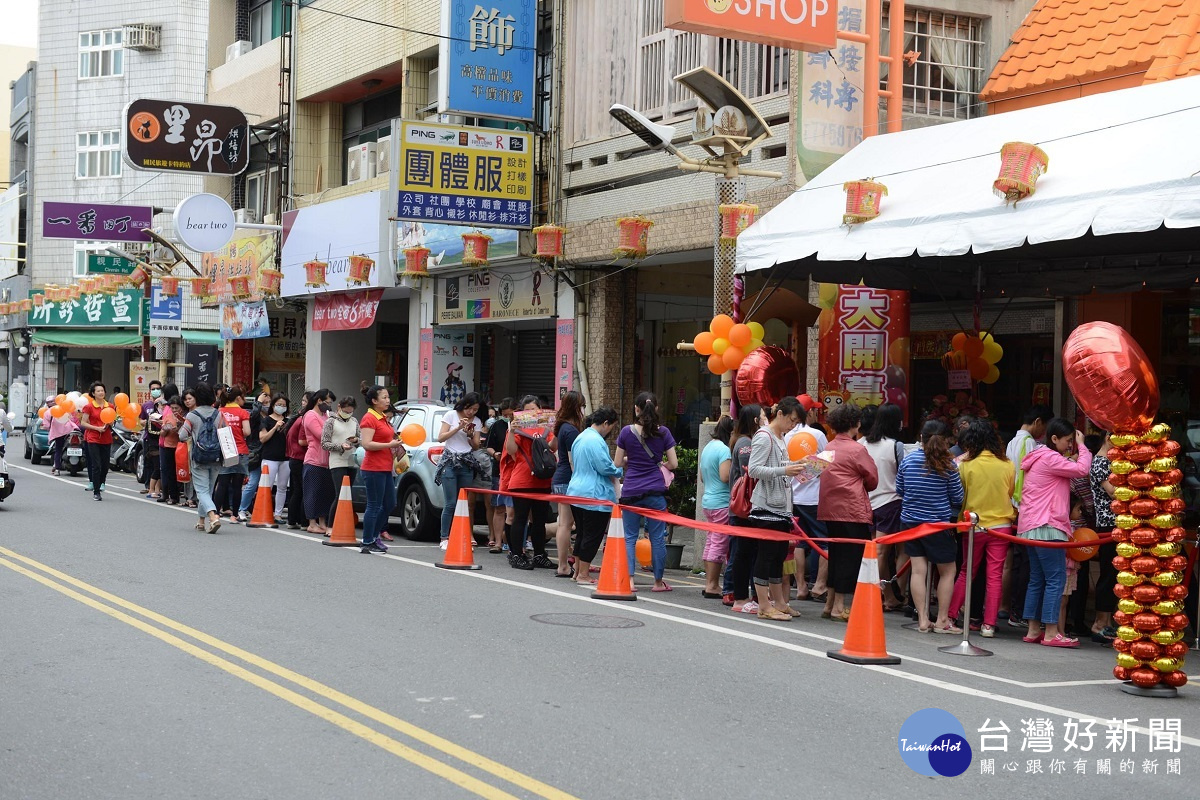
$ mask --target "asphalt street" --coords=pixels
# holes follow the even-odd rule
[[[227,526],[214,536],[194,531],[195,514],[144,500],[129,476],[113,476],[105,501],[96,504],[78,479],[56,478],[18,458],[9,461],[18,492],[0,506],[0,798],[549,798],[851,797],[1006,798],[1013,796],[1194,798],[1200,767],[1200,686],[1187,685],[1176,700],[1151,700],[1126,695],[1111,678],[1113,651],[1089,643],[1074,652],[1029,645],[1008,627],[995,640],[974,640],[996,653],[987,659],[939,654],[950,638],[904,630],[899,615],[885,615],[889,650],[903,659],[897,667],[855,667],[825,656],[840,644],[846,625],[819,619],[820,605],[797,602],[804,616],[789,623],[762,622],[700,597],[700,581],[685,572],[667,575],[676,591],[622,603],[595,601],[548,570],[521,573],[479,547],[479,573],[434,570],[437,547],[398,540],[386,557],[327,547],[306,533]],[[896,742],[906,718],[927,707],[946,709],[961,721],[974,758],[959,777],[923,777],[904,764]],[[1128,719],[1119,751],[1104,722]],[[1007,725],[1007,751],[993,738],[978,729]],[[1150,728],[1177,726],[1178,735],[1151,736]]]

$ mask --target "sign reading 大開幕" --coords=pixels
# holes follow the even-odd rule
[[[535,91],[537,0],[443,0],[439,84],[439,112],[477,116],[529,120],[533,118]]]
[[[238,108],[180,101],[137,99],[125,108],[125,161],[138,170],[173,171],[231,176],[243,173],[249,164],[249,124],[244,114]]]
[[[533,180],[532,135],[526,132],[404,121],[402,127],[398,219],[451,224],[525,229],[532,227],[533,211],[532,192]]]
[[[491,320],[515,320],[553,317],[556,313],[556,300],[555,282],[536,270],[507,272],[493,270],[437,279],[436,289],[437,309],[435,319],[437,325],[472,323]]]

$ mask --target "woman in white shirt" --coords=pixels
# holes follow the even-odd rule
[[[441,548],[446,550],[459,491],[472,485],[482,468],[471,452],[481,447],[480,436],[483,426],[477,415],[481,405],[481,397],[476,393],[472,392],[467,394],[443,417],[437,439],[444,447],[434,481],[442,487],[444,502],[440,529]]]
[[[903,411],[898,405],[886,403],[879,407],[872,428],[863,443],[876,465],[878,476],[878,485],[868,496],[873,514],[875,535],[898,532],[906,527],[899,520],[903,502],[896,490],[896,479],[899,463],[904,457],[904,445],[898,440],[903,422]],[[892,573],[887,567],[891,562],[886,545],[880,545],[879,561],[881,575],[890,578]],[[895,610],[904,605],[892,585],[892,598],[884,597],[885,610]],[[904,561],[907,557],[901,552],[898,558]]]

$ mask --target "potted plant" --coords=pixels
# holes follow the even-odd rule
[[[680,447],[676,447],[678,464],[675,474],[675,478],[667,492],[667,510],[672,514],[689,519],[694,519],[696,511],[698,467],[698,450]],[[680,569],[684,544],[672,542],[674,534],[679,526],[669,525],[668,530],[666,568],[671,569]]]

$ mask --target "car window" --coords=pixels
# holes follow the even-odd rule
[[[409,408],[397,427],[401,428],[410,424],[416,424],[424,428],[425,426],[426,413],[425,409],[419,408]]]
[[[1187,432],[1190,445],[1193,449],[1200,449],[1200,425],[1190,423]]]
[[[441,423],[448,410],[440,410],[433,413],[433,429],[435,433],[440,431]]]

